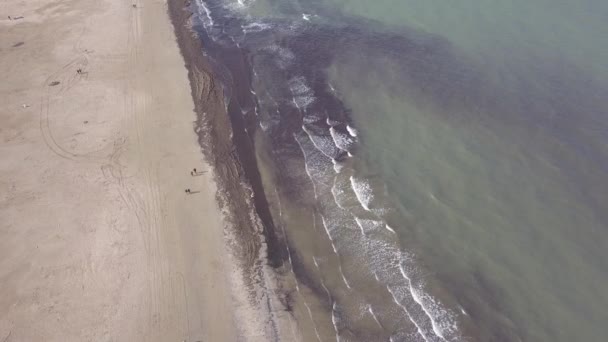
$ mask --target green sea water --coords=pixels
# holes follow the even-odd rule
[[[364,0],[207,0],[207,31],[226,46],[237,42],[246,48],[254,73],[251,94],[257,95],[262,129],[270,152],[259,164],[277,169],[277,182],[269,176],[264,185],[276,219],[290,244],[290,266],[300,263],[300,278],[318,290],[321,305],[301,311],[320,340],[341,336],[363,341],[389,336],[392,341],[458,341],[467,339],[483,341],[608,341],[608,88],[608,1],[518,0],[508,1]],[[348,112],[349,125],[356,127],[356,149],[339,154],[334,133],[347,125],[341,112]],[[369,244],[372,228],[354,225],[354,219],[368,219],[379,227],[389,222],[396,235],[382,230],[381,244]],[[409,274],[401,268],[404,259],[396,246],[417,257]],[[376,191],[384,203],[366,203],[363,197]],[[385,215],[371,204],[396,209],[397,215]],[[450,330],[453,321],[466,326],[459,334]],[[373,179],[362,187],[352,179]],[[426,290],[434,300],[418,300]],[[342,170],[332,168],[345,160]],[[397,288],[410,290],[395,295]]]
[[[370,165],[380,173],[408,221],[403,237],[420,248],[423,259],[481,329],[484,341],[605,341],[608,337],[608,157],[608,87],[608,2],[599,1],[388,1],[333,1],[322,2],[343,14],[379,22],[383,30],[413,29],[434,35],[449,45],[459,69],[469,70],[479,82],[469,82],[466,77],[446,77],[445,82],[463,81],[439,86],[443,77],[437,74],[429,85],[400,78],[399,57],[345,55],[331,67],[332,80],[352,111]]]

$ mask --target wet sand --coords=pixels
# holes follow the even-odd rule
[[[220,95],[211,78],[185,55],[194,97],[199,100],[193,105],[188,77],[164,1],[10,1],[3,2],[0,24],[0,70],[4,78],[0,86],[0,190],[0,341],[213,341],[264,340],[281,335],[281,313],[271,298],[262,303],[269,308],[266,316],[256,310],[259,300],[270,287],[271,280],[260,257],[265,248],[258,238],[263,230],[247,199],[249,189],[242,178],[238,159],[229,159],[232,143],[224,137],[229,131]],[[182,49],[192,42],[185,31],[187,14],[181,11],[182,1],[170,2]],[[232,251],[242,250],[243,265],[253,265],[251,279],[238,271]],[[225,242],[226,227],[238,227],[245,234],[228,248]],[[191,168],[206,172],[192,177]],[[215,183],[219,179],[232,179],[231,183]],[[8,21],[7,15],[24,18]]]

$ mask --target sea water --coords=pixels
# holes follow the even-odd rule
[[[608,2],[597,0],[570,1],[529,0],[525,1],[355,0],[197,0],[197,27],[225,90],[230,115],[242,115],[259,127],[252,134],[275,222],[289,255],[283,266],[297,278],[293,297],[303,313],[294,312],[308,340],[385,341],[606,341],[608,330],[608,110]]]

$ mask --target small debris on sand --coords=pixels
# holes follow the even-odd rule
[[[60,84],[60,82],[58,81],[54,81],[50,83],[49,86],[56,86]]]

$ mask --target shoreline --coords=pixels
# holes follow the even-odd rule
[[[213,74],[213,68],[203,53],[203,44],[191,22],[190,0],[169,1],[169,12],[183,59],[188,72],[197,119],[195,131],[205,159],[215,168],[214,180],[218,185],[217,200],[228,224],[227,236],[238,270],[233,279],[239,302],[243,304],[237,313],[243,334],[254,340],[302,340],[294,328],[295,323],[290,315],[289,295],[283,288],[283,280],[277,272],[287,258],[280,243],[263,187],[262,177],[258,168],[254,143],[248,132],[256,130],[256,121],[245,121],[241,116],[230,116],[229,109],[234,103],[225,104],[224,88]],[[264,330],[264,337],[259,334],[260,330]],[[246,320],[255,322],[245,325]]]

